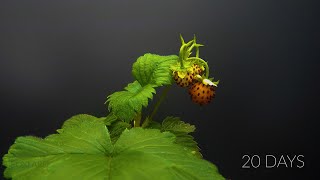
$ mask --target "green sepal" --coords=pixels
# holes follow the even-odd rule
[[[212,82],[217,86],[219,84],[220,80],[218,80],[216,81]]]
[[[178,73],[178,75],[180,78],[184,78],[187,74],[188,73],[192,74],[193,73],[194,73],[193,67],[192,66],[196,64],[199,65],[202,70],[204,70],[204,68],[202,64],[195,62],[197,61],[191,60],[193,61],[184,61],[184,67],[181,67],[180,63],[178,62],[176,63],[171,65],[170,68],[171,69],[173,74],[176,73]]]

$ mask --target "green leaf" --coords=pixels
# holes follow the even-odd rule
[[[188,149],[175,143],[175,137],[172,133],[166,132],[161,133],[159,130],[151,129],[133,128],[129,130],[125,130],[113,146],[111,142],[108,131],[102,119],[87,115],[78,115],[65,122],[62,129],[58,130],[58,134],[51,135],[43,139],[32,137],[19,137],[11,147],[8,153],[3,158],[3,163],[6,168],[5,173],[5,178],[33,180],[41,179],[51,180],[62,179],[66,180],[77,179],[117,180],[154,179],[162,180],[173,179],[210,179],[219,180],[224,179],[218,172],[216,167],[209,162],[197,157]]]
[[[110,113],[109,113],[107,117],[105,117],[104,121],[106,126],[109,126],[118,119],[112,112]]]
[[[116,92],[107,97],[107,102],[109,103],[108,108],[116,117],[126,122],[130,122],[142,109],[142,107],[147,107],[149,98],[150,100],[156,92],[154,88],[162,85],[171,84],[172,78],[170,67],[172,64],[177,62],[178,56],[174,55],[168,56],[162,56],[151,54],[146,54],[143,56],[139,57],[137,61],[133,65],[132,73],[137,80],[132,83],[128,84],[124,91]]]
[[[147,107],[149,98],[150,100],[156,92],[152,85],[146,85],[142,87],[140,83],[138,81],[134,81],[133,83],[128,84],[128,85],[125,89],[125,91],[119,91],[112,94],[108,96],[107,102],[109,103],[108,108],[115,116],[124,121],[129,122],[135,117],[138,112],[141,112],[142,108],[143,107]]]
[[[195,126],[180,120],[180,118],[176,117],[168,117],[164,119],[162,123],[162,130],[164,131],[179,132],[190,133],[195,131]]]
[[[161,130],[161,124],[157,122],[153,121],[149,122],[149,123],[145,128],[153,129],[157,129]]]
[[[178,56],[174,55],[166,56],[162,56],[148,53],[143,56],[139,57],[137,60],[133,65],[132,71],[133,75],[138,82],[143,86],[151,84],[154,88],[155,87],[171,84],[172,80],[172,73],[170,69],[170,66],[175,63],[176,63],[179,58]]]
[[[130,172],[122,172],[121,175],[126,175],[127,179],[171,179],[212,179],[219,180],[224,178],[220,175],[219,175],[215,166],[207,161],[206,161],[195,156],[193,152],[175,143],[175,137],[172,133],[166,132],[161,133],[159,130],[155,129],[132,128],[131,130],[125,130],[116,143],[114,148],[114,152],[117,153],[122,160],[130,160],[123,163],[122,169],[126,169]]]
[[[79,115],[73,117],[64,123],[62,129],[57,130],[59,134],[54,134],[49,136],[44,139],[29,136],[17,138],[15,142],[10,148],[8,153],[3,158],[3,164],[7,167],[4,173],[6,178],[19,179],[47,179],[66,179],[67,177],[77,179],[82,179],[90,177],[103,177],[102,174],[98,174],[96,173],[106,171],[108,168],[107,162],[112,159],[104,154],[112,154],[113,149],[107,128],[106,127],[101,119],[87,115]],[[92,168],[92,171],[86,171],[86,167]]]
[[[169,116],[163,120],[161,128],[162,131],[168,131],[173,133],[176,137],[176,143],[189,149],[197,156],[199,157],[203,157],[202,156],[200,152],[200,149],[197,144],[197,143],[192,136],[187,133],[195,132],[195,126],[180,120],[180,118],[178,117],[171,117]]]
[[[107,117],[103,119],[105,123],[108,128],[110,135],[110,137],[113,144],[120,136],[125,129],[130,128],[131,128],[131,124],[128,123],[120,120],[111,112]]]
[[[110,137],[112,142],[114,143],[120,136],[125,129],[130,128],[131,128],[131,125],[129,123],[121,121],[118,121],[114,123],[109,127]]]
[[[194,139],[194,137],[189,134],[181,132],[174,132],[172,133],[176,136],[176,140],[175,143],[176,143],[191,150],[194,155],[200,158],[202,158],[202,154],[200,152],[200,148],[199,148],[197,143]]]

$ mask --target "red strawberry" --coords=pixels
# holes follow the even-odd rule
[[[174,75],[173,77],[177,84],[182,87],[188,87],[191,83],[192,85],[193,79],[194,81],[195,76],[201,74],[203,71],[199,65],[195,64],[193,64],[188,70],[186,74],[183,78],[179,77],[177,70],[176,72],[175,70]]]
[[[207,84],[206,86],[203,82],[198,82],[194,84],[189,88],[189,93],[193,102],[200,105],[205,105],[211,102],[211,101],[215,96],[215,94],[216,86]]]

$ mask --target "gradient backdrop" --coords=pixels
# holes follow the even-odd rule
[[[6,152],[17,136],[28,135],[45,136],[55,132],[67,118],[79,113],[86,113],[103,117],[107,112],[104,104],[106,96],[121,89],[133,80],[131,73],[131,64],[140,56],[148,52],[164,55],[177,54],[180,46],[178,36],[181,32],[188,41],[196,33],[199,42],[205,44],[200,53],[201,57],[210,63],[211,75],[221,80],[215,101],[206,107],[199,107],[191,102],[185,90],[174,86],[159,111],[159,120],[167,115],[181,116],[184,120],[197,126],[197,131],[194,135],[200,146],[204,157],[217,165],[224,176],[233,180],[262,179],[315,179],[319,178],[317,156],[319,120],[319,57],[320,43],[319,9],[315,1],[281,0],[274,1],[240,0],[177,1],[171,0],[148,1],[94,0],[59,0],[53,1],[33,0],[23,1],[1,0],[0,5],[0,109],[1,113],[0,132],[1,157]],[[241,168],[245,161],[242,156],[246,154],[251,155],[256,154],[262,157],[267,154],[279,155],[304,155],[305,167],[301,169],[296,168],[246,169]]]

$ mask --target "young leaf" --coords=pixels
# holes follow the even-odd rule
[[[67,121],[59,131],[59,134],[55,134],[43,139],[32,137],[21,137],[16,140],[15,144],[11,146],[8,153],[4,156],[3,161],[4,166],[6,166],[5,177],[14,179],[45,179],[49,180],[62,179],[66,180],[77,179],[111,179],[115,180],[154,179],[164,180],[169,179],[212,179],[219,180],[224,179],[218,172],[216,167],[209,162],[197,157],[188,149],[175,143],[175,137],[172,133],[166,132],[161,133],[159,130],[151,129],[133,128],[129,130],[125,130],[113,146],[111,142],[108,131],[102,119],[87,115],[81,115],[74,117]]]
[[[131,128],[131,124],[128,123],[120,120],[111,112],[108,116],[103,119],[105,124],[108,128],[110,135],[110,137],[113,144],[120,136],[123,131],[128,128]]]
[[[171,84],[172,80],[172,73],[170,69],[170,66],[175,63],[176,63],[179,57],[175,55],[163,56],[148,53],[143,56],[139,57],[135,63],[133,65],[132,71],[133,75],[138,82],[143,86],[150,84],[154,87],[156,87]]]
[[[107,102],[109,103],[108,108],[110,112],[111,110],[113,114],[120,119],[126,122],[130,122],[136,115],[136,114],[142,110],[142,107],[147,107],[149,98],[150,99],[152,99],[154,93],[156,93],[155,89],[150,85],[141,86],[141,85],[138,81],[134,81],[133,83],[128,84],[128,85],[125,89],[125,91],[119,91],[112,94],[108,96]]]
[[[194,132],[195,128],[195,126],[180,120],[180,118],[176,117],[168,117],[164,119],[162,123],[162,129],[163,131],[180,132],[189,133]]]
[[[148,100],[153,98],[153,93],[157,93],[154,88],[162,85],[171,84],[172,78],[170,67],[172,64],[177,62],[178,56],[174,55],[168,56],[162,56],[151,54],[146,54],[143,56],[139,57],[137,61],[133,65],[132,72],[136,80],[132,83],[128,84],[124,91],[115,92],[108,97],[107,102],[109,103],[108,108],[116,117],[124,121],[129,122],[135,117],[138,112],[141,112],[142,108],[148,106]]]
[[[112,112],[110,112],[107,117],[104,118],[105,125],[108,126],[109,126],[118,119]]]

